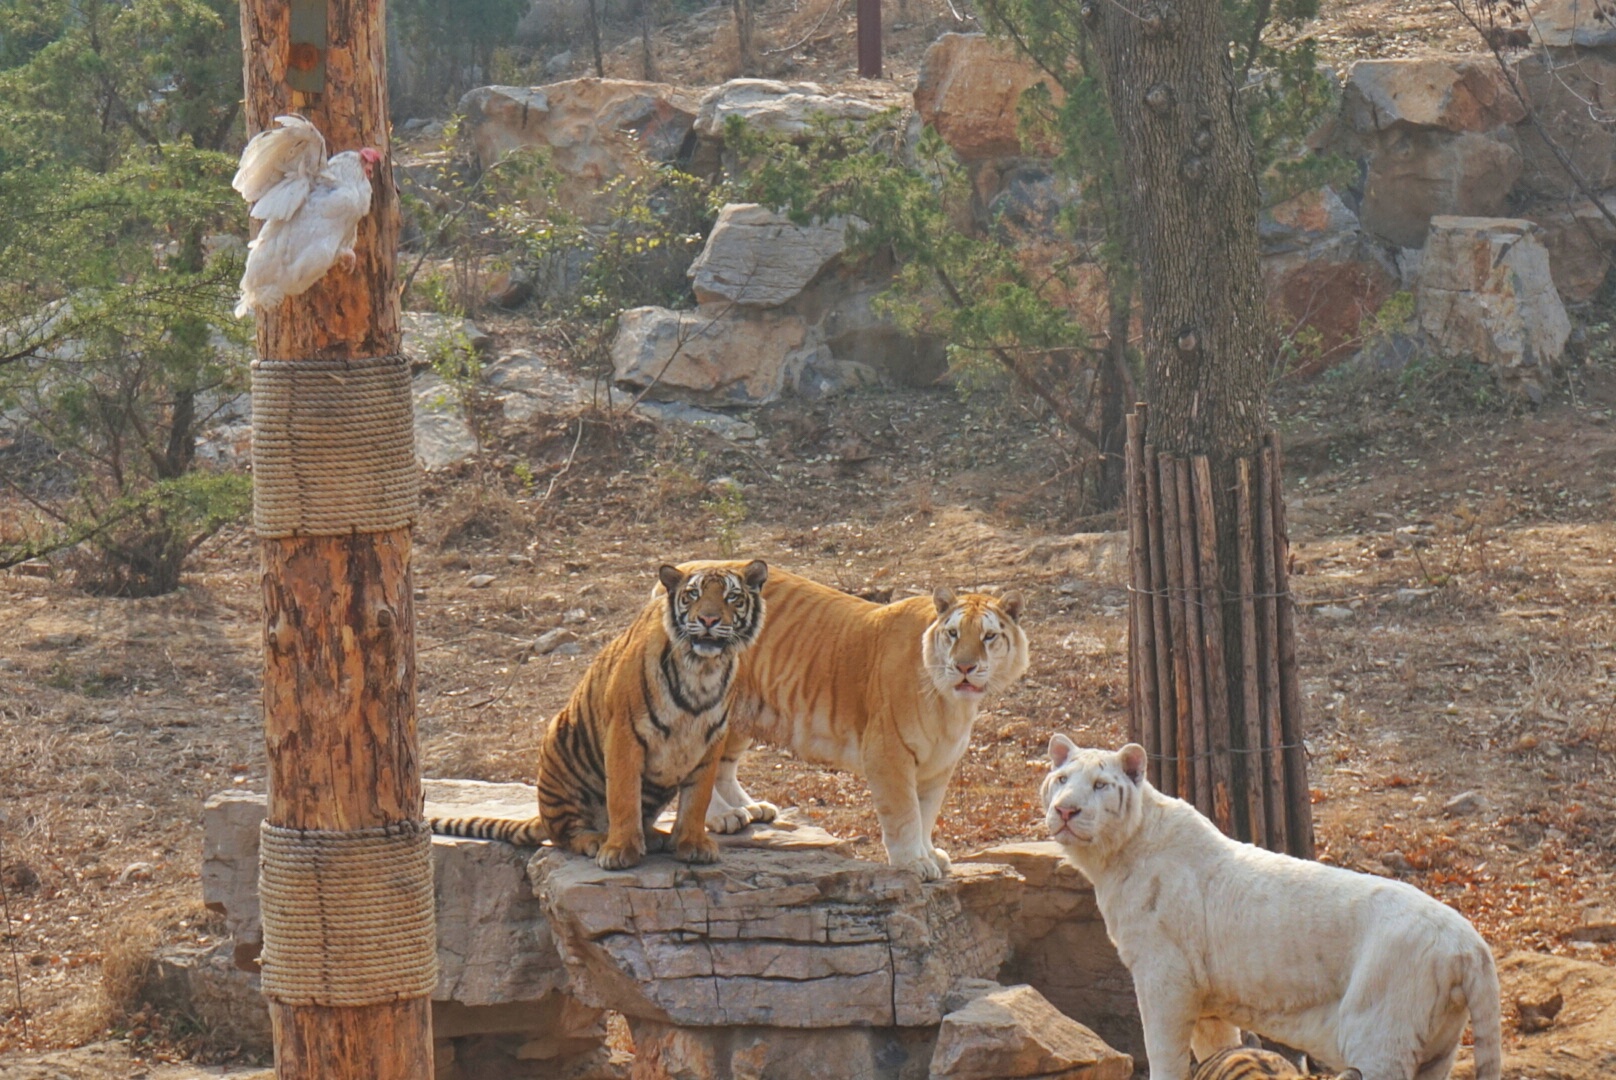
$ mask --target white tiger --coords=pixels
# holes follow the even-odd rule
[[[1238,1042],[1238,1025],[1300,1050],[1333,1070],[1358,1069],[1365,1080],[1441,1080],[1448,1076],[1468,1015],[1474,1028],[1476,1080],[1499,1080],[1501,1069],[1499,985],[1490,949],[1466,919],[1412,886],[1269,852],[1225,837],[1188,803],[1158,793],[1146,779],[1146,753],[1134,743],[1117,752],[1081,748],[1059,733],[1050,742],[1051,769],[1040,788],[1047,826],[1068,860],[1091,880],[1108,933],[1135,980],[1152,1080],[1186,1080],[1192,1040],[1198,1057]]]

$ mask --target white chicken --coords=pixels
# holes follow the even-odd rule
[[[235,316],[242,317],[253,309],[268,310],[313,286],[339,258],[352,268],[358,222],[369,212],[372,194],[371,176],[382,155],[370,147],[326,157],[326,139],[310,121],[298,115],[277,116],[278,128],[267,129],[254,136],[246,147],[231,185],[250,203],[250,215],[264,222],[257,238],[250,243]]]

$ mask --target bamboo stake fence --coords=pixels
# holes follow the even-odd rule
[[[1141,403],[1127,419],[1126,453],[1130,567],[1130,734],[1147,749],[1150,781],[1165,793],[1186,799],[1228,834],[1271,849],[1311,859],[1314,849],[1294,636],[1294,605],[1288,590],[1288,550],[1278,444],[1270,433],[1255,456],[1234,462],[1238,595],[1224,595],[1212,466],[1205,455],[1185,459],[1161,453],[1148,441],[1148,409]],[[1239,666],[1230,672],[1229,651],[1238,650]]]

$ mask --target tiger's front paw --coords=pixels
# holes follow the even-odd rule
[[[708,864],[717,862],[720,857],[719,846],[711,836],[704,833],[698,839],[691,841],[684,841],[677,844],[674,853],[677,859],[684,862],[696,864]]]
[[[947,876],[951,871],[951,859],[941,848],[933,848],[932,851],[933,856],[943,876]]]
[[[606,840],[606,833],[591,831],[585,831],[574,834],[567,842],[566,847],[573,852],[587,857],[594,858]]]
[[[672,843],[670,834],[653,827],[645,830],[644,850],[648,853],[661,853],[670,850]]]
[[[759,801],[747,804],[744,808],[753,823],[769,823],[775,821],[779,813],[778,807],[771,803]]]
[[[643,838],[637,836],[621,841],[613,841],[609,839],[600,845],[595,861],[602,869],[611,870],[627,869],[637,865],[643,860],[645,853],[645,843]]]

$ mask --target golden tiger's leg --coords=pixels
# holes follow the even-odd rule
[[[675,858],[693,863],[713,863],[719,860],[719,847],[707,830],[706,817],[716,781],[725,743],[724,738],[714,738],[705,756],[689,782],[680,789],[679,804],[673,832]]]
[[[625,720],[621,723],[611,725],[607,730],[605,753],[606,761],[605,778],[608,831],[606,840],[599,848],[595,861],[605,870],[623,869],[637,865],[645,856],[646,846],[641,815],[641,795],[645,751]]]

